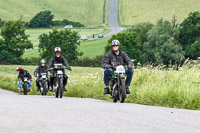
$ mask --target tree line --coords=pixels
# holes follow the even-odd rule
[[[133,27],[127,30],[112,36],[105,47],[105,53],[112,49],[111,48],[110,44],[112,40],[117,39],[121,42],[120,49],[124,51],[128,54],[130,58],[134,60],[135,65],[139,63],[143,64],[148,62],[156,65],[160,65],[181,64],[181,62],[184,58],[197,59],[200,55],[200,11],[190,12],[187,18],[185,18],[183,22],[178,24],[174,15],[171,21],[165,20],[161,18],[154,24],[148,22],[140,23]],[[78,47],[80,44],[80,38],[77,32],[66,29],[58,31],[59,30],[55,29],[48,34],[43,34],[39,36],[39,51],[40,57],[49,60],[53,55],[54,57],[53,49],[57,46],[61,47],[63,55],[67,58],[72,65],[85,66],[100,66],[103,55],[97,57],[93,59],[86,58],[80,59],[79,58],[83,53],[78,51]],[[4,26],[1,28],[0,47],[0,64],[29,64],[38,63],[39,58],[26,59],[22,59],[21,57],[27,48],[28,49],[33,48],[33,44],[28,39],[29,36],[25,34],[25,28],[22,21],[10,21],[4,22]]]
[[[60,26],[73,25],[75,27],[84,27],[84,25],[79,22],[74,22],[66,19],[60,20],[54,20],[52,19],[56,16],[54,15],[53,15],[51,11],[47,10],[43,11],[41,11],[34,16],[29,22],[24,22],[22,23],[26,26],[24,27],[31,28],[48,28],[52,26]],[[3,27],[4,23],[4,22],[0,17],[0,27]]]

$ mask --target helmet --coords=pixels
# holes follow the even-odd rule
[[[23,71],[23,67],[18,67],[17,66],[16,71]]]
[[[61,53],[61,48],[60,47],[56,47],[55,49],[55,53]]]
[[[113,40],[111,44],[113,46],[114,45],[118,45],[119,47],[120,43],[118,40]]]
[[[43,58],[40,63],[43,64],[47,63],[46,62]]]

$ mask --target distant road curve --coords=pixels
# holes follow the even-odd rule
[[[118,0],[109,0],[109,23],[111,31],[103,36],[106,37],[107,37],[112,35],[118,33],[123,30],[127,28],[123,28],[119,26],[118,17]],[[90,38],[89,40],[99,39],[97,38],[99,37],[94,37],[96,38]]]

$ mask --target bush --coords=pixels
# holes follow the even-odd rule
[[[30,21],[29,27],[37,28],[46,27],[50,27],[52,25],[52,21],[54,16],[55,15],[51,14],[51,11],[47,11],[47,10],[45,11],[41,11],[34,16]]]
[[[82,59],[80,59],[73,64],[75,66],[90,67],[101,67],[101,64],[103,59],[103,55],[99,55],[101,56],[96,56],[96,57],[92,59],[87,57],[85,57]]]
[[[75,22],[67,20],[68,19],[63,19],[62,21],[58,20],[53,21],[52,26],[60,26],[73,25],[73,27],[84,27],[84,25],[79,22]]]

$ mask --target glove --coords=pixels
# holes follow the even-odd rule
[[[33,81],[31,78],[30,81]]]

